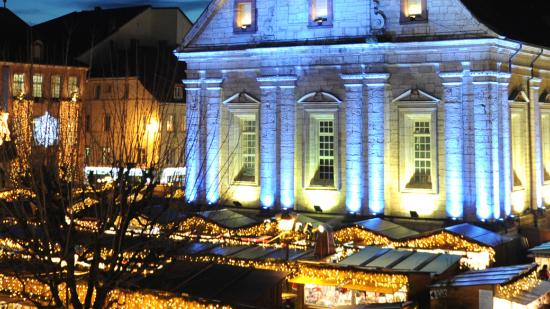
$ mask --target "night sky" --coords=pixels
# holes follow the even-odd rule
[[[172,0],[165,1],[161,0],[8,0],[7,7],[28,23],[32,25],[46,21],[73,11],[88,10],[98,6],[106,8],[125,6],[149,5],[169,7],[180,7],[193,22],[200,15],[210,0],[182,0],[178,1]]]

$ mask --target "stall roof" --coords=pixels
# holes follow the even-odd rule
[[[444,228],[445,231],[450,232],[457,235],[461,235],[465,237],[473,240],[484,245],[491,247],[495,247],[502,244],[514,240],[511,237],[505,236],[499,234],[472,224],[468,223],[463,223],[457,225],[451,226]]]
[[[521,265],[507,266],[503,267],[489,268],[485,270],[468,272],[458,275],[451,279],[434,284],[433,287],[456,287],[465,286],[488,285],[506,284],[518,277],[526,274],[536,269],[536,264],[525,264]]]
[[[547,242],[537,246],[530,249],[528,251],[536,255],[550,255],[550,242]]]
[[[380,218],[373,218],[369,219],[355,222],[350,225],[342,226],[336,229],[343,229],[351,226],[355,226],[374,233],[379,235],[384,236],[393,240],[399,240],[403,238],[412,237],[420,234],[418,232],[403,226],[390,221],[384,220]]]
[[[249,217],[230,209],[222,209],[220,210],[204,211],[196,214],[210,221],[226,228],[234,229],[239,228],[251,226],[260,222]]]
[[[427,272],[438,275],[443,273],[453,266],[457,265],[460,260],[460,256],[445,254],[435,254],[431,253],[389,249],[385,248],[371,247],[366,248],[354,254],[339,262],[340,265],[355,266],[377,267],[402,271],[412,271]]]
[[[512,302],[523,305],[527,305],[533,302],[542,297],[550,291],[550,282],[544,281],[539,281],[538,285],[528,290],[523,290],[517,295],[513,297],[506,299]]]

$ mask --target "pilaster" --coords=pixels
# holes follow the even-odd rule
[[[202,80],[198,79],[196,80],[182,80],[185,85],[187,102],[186,114],[187,130],[184,160],[186,168],[185,185],[185,196],[188,203],[195,203],[199,202],[202,184],[204,183],[203,174],[201,171],[202,161],[202,148],[200,128],[201,124],[201,94]]]
[[[295,208],[295,186],[294,182],[295,172],[295,151],[296,147],[295,143],[296,129],[296,108],[295,85],[296,77],[289,76],[283,80],[278,82],[279,91],[280,129],[280,156],[280,203],[282,208],[287,209]]]
[[[529,132],[529,137],[531,141],[530,153],[532,165],[531,166],[531,198],[535,207],[539,208],[543,207],[543,191],[542,193],[543,179],[542,150],[541,139],[541,135],[540,116],[541,118],[539,99],[539,94],[541,79],[537,78],[531,78],[529,81],[529,101],[530,103],[529,114],[531,126]]]
[[[205,184],[206,200],[208,204],[214,204],[219,201],[220,193],[220,181],[219,177],[220,173],[219,165],[220,143],[220,107],[222,95],[222,87],[223,79],[206,79],[202,81],[206,90],[205,94],[206,112],[206,141],[205,146],[206,158],[205,175],[206,180]]]

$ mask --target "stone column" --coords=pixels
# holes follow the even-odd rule
[[[368,73],[364,75],[364,80],[367,90],[367,172],[368,203],[369,212],[378,214],[384,212],[385,203],[384,188],[384,171],[385,123],[385,107],[389,85],[387,82],[391,75],[384,73]]]
[[[497,80],[498,72],[472,72],[474,89],[474,102],[473,106],[475,153],[474,161],[475,165],[476,205],[476,214],[479,219],[487,220],[499,216],[500,212],[499,176],[498,153],[498,101]]]
[[[277,169],[277,107],[277,86],[273,83],[273,79],[269,77],[260,77],[257,79],[260,84],[261,95],[259,132],[260,132],[260,197],[261,208],[270,208],[274,207],[276,201]]]
[[[511,215],[512,213],[511,193],[512,187],[512,179],[511,148],[510,107],[508,93],[510,74],[501,74],[501,75],[498,81],[498,88],[500,103],[500,109],[502,114],[500,127],[501,131],[501,144],[502,150],[499,157],[499,161],[503,164],[500,170],[501,184],[500,190],[501,196],[501,217]]]
[[[359,213],[362,211],[363,197],[363,189],[364,185],[363,180],[364,175],[363,170],[363,121],[364,117],[363,110],[363,75],[346,75],[342,74],[341,77],[343,79],[346,92],[345,105],[346,149],[345,167],[346,179],[346,211],[353,213]]]
[[[280,118],[280,199],[281,207],[285,209],[292,209],[295,205],[295,189],[294,184],[295,170],[294,166],[295,160],[296,111],[295,84],[296,77],[289,76],[283,80],[279,80],[279,91],[280,96],[279,100]]]
[[[463,145],[464,136],[462,119],[463,115],[462,89],[463,85],[463,72],[447,72],[439,74],[443,81],[444,93],[444,115],[445,165],[446,187],[446,211],[448,217],[458,218],[462,218],[464,214],[464,174],[463,176],[464,164],[463,160],[464,152]]]
[[[219,134],[220,130],[220,106],[222,94],[222,90],[221,85],[224,79],[205,79],[204,83],[206,87],[206,93],[205,97],[206,109],[205,124],[206,122],[206,140],[204,148],[206,153],[205,178],[206,182],[205,183],[206,201],[209,205],[217,203],[219,201],[220,191],[219,187],[220,183],[219,177],[220,173],[219,166],[220,142]]]
[[[542,150],[541,139],[540,116],[539,92],[541,79],[537,78],[531,78],[529,81],[529,97],[530,107],[528,112],[529,114],[531,126],[529,134],[531,149],[530,147],[529,152],[531,157],[529,161],[533,162],[531,169],[531,198],[533,202],[532,205],[538,208],[543,207],[543,179]]]
[[[182,80],[186,87],[186,91],[187,105],[186,114],[187,130],[184,160],[186,168],[185,191],[185,197],[188,203],[199,203],[201,187],[204,181],[201,169],[202,148],[200,128],[201,124],[201,92],[202,80]]]

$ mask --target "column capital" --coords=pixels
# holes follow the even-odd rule
[[[199,90],[201,89],[202,79],[185,79],[181,81],[185,86],[186,91],[195,90]]]
[[[540,86],[541,81],[542,83],[542,79],[535,77],[529,79],[529,84],[531,88],[539,88]]]
[[[375,86],[380,85],[378,86],[386,85],[391,75],[388,73],[358,73],[354,74],[340,74],[341,79],[345,82],[346,86],[348,85],[365,84],[369,86]]]
[[[283,76],[277,75],[273,75],[275,76],[265,76],[257,77],[257,82],[260,83],[260,87],[291,87],[295,86],[295,84],[298,78],[297,77],[292,75]]]

